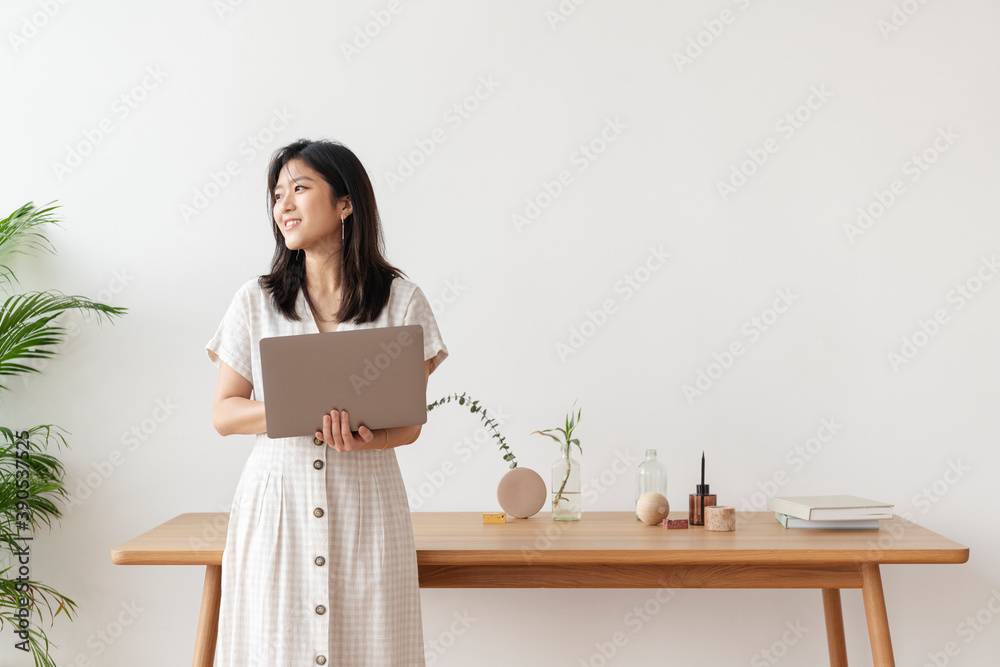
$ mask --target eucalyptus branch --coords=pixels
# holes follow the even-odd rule
[[[428,412],[455,399],[458,404],[464,406],[468,404],[469,411],[478,415],[483,424],[491,431],[491,435],[498,443],[501,451],[506,450],[503,459],[510,462],[509,469],[518,467],[515,456],[506,443],[505,439],[497,428],[498,424],[495,420],[487,415],[486,408],[480,405],[478,400],[474,400],[464,392],[460,395],[451,394],[436,400],[427,406]]]

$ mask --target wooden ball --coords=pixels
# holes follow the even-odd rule
[[[636,504],[636,513],[642,522],[648,525],[656,525],[661,523],[667,516],[669,512],[669,503],[665,496],[659,493],[653,492],[649,492],[640,496]]]

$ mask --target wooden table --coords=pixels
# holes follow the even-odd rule
[[[847,666],[840,588],[861,588],[875,667],[891,667],[894,661],[880,572],[880,564],[965,563],[969,556],[969,549],[897,516],[881,522],[879,530],[786,530],[767,512],[737,513],[737,531],[729,533],[708,532],[701,527],[667,531],[663,527],[638,524],[632,512],[585,512],[579,522],[554,522],[547,511],[528,519],[511,519],[505,524],[483,524],[481,512],[413,512],[412,519],[420,581],[422,588],[814,588],[822,590],[831,666]],[[185,513],[111,550],[112,561],[117,564],[172,565],[205,565],[206,571],[193,664],[197,667],[212,667],[221,593],[221,566],[228,521],[228,513]],[[674,512],[670,518],[686,518],[686,514]]]

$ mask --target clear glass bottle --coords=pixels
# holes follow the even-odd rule
[[[559,521],[574,521],[580,519],[582,511],[581,486],[580,479],[580,464],[570,457],[564,455],[555,461],[552,466],[552,519]]]
[[[664,464],[657,460],[657,449],[646,449],[646,459],[638,467],[636,474],[636,488],[635,503],[644,493],[655,492],[667,497],[667,470]],[[641,520],[636,513],[636,521]]]

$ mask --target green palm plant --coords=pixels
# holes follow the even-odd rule
[[[77,604],[46,584],[18,575],[22,562],[14,556],[27,550],[30,564],[31,533],[44,524],[49,530],[62,515],[58,502],[69,497],[62,483],[66,472],[57,457],[43,451],[54,441],[57,446],[67,446],[63,429],[51,423],[19,431],[0,425],[0,562],[10,560],[13,564],[0,570],[0,632],[8,622],[22,641],[14,643],[21,649],[31,651],[36,667],[56,667],[49,653],[50,644],[40,624],[46,617],[40,603],[44,603],[51,622],[61,610],[72,620]],[[52,358],[66,338],[66,329],[56,322],[59,316],[70,310],[95,313],[98,320],[123,315],[128,310],[51,290],[37,292],[11,293],[18,282],[10,262],[14,256],[56,251],[43,232],[44,225],[58,224],[53,214],[56,206],[36,207],[30,201],[0,221],[0,288],[9,295],[0,307],[0,392],[11,390],[4,383],[8,377],[42,372],[25,361]],[[32,611],[39,621],[32,622]]]

